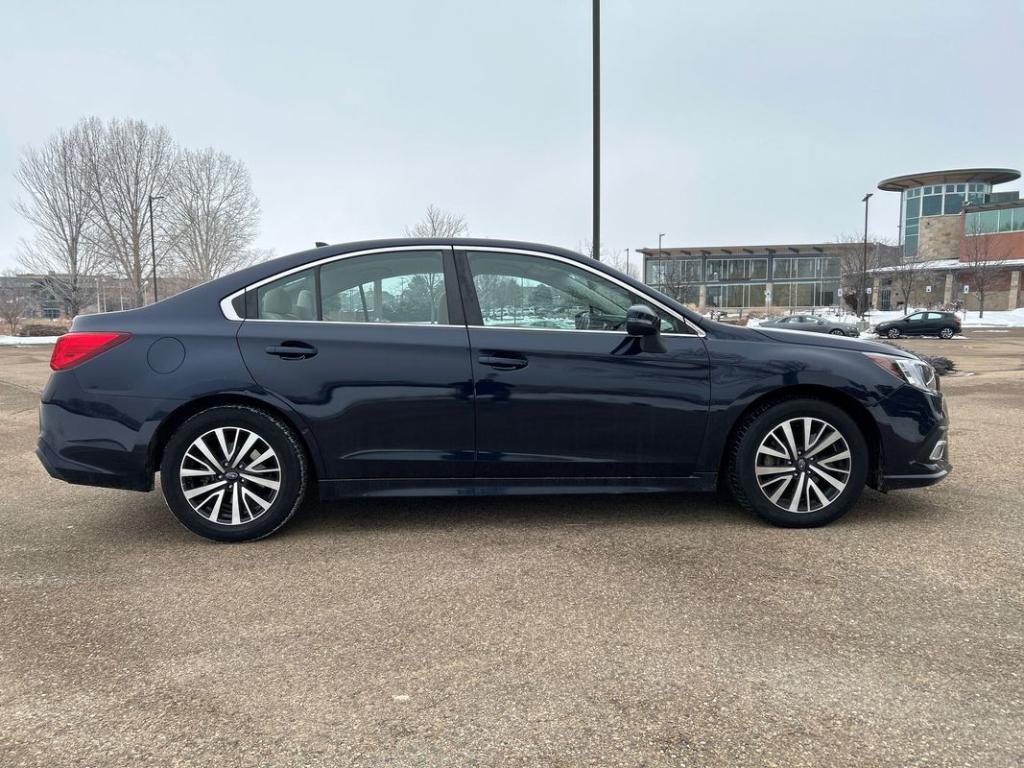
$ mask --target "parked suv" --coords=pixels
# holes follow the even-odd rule
[[[961,322],[955,313],[951,312],[929,310],[915,312],[898,319],[877,324],[874,331],[879,335],[894,339],[903,336],[938,336],[944,339],[950,339],[961,332]]]

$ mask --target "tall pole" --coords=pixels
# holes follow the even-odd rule
[[[151,242],[152,275],[153,285],[153,298],[155,304],[158,300],[157,281],[157,266],[155,248],[155,238],[153,214],[153,204],[154,196],[149,193],[148,200],[149,226],[150,226]]]
[[[600,0],[593,0],[592,23],[593,45],[593,161],[593,220],[592,249],[594,258],[600,261],[600,107]]]
[[[861,278],[861,319],[865,316],[867,301],[867,292],[866,288],[867,281],[868,259],[868,227],[869,201],[873,194],[868,192],[861,201],[864,203],[864,224],[863,247]]]

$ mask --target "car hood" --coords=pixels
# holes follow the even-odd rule
[[[915,357],[912,354],[888,345],[872,341],[827,334],[772,328],[762,328],[758,327],[750,330],[773,341],[860,352],[873,352],[903,357]]]

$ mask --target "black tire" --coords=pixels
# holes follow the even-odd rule
[[[947,326],[942,328],[939,333],[940,337],[944,339],[948,340],[953,338],[955,334],[955,330],[951,327]]]
[[[303,503],[309,480],[309,469],[305,451],[292,429],[277,417],[253,407],[231,405],[213,407],[195,414],[177,428],[166,443],[160,468],[163,495],[168,508],[185,527],[199,535],[219,542],[238,542],[255,540],[271,535],[290,520]],[[212,521],[196,510],[185,496],[181,474],[182,463],[186,452],[198,438],[218,428],[243,429],[255,434],[272,449],[279,469],[279,486],[269,506],[252,519],[233,524]],[[244,478],[231,481],[243,486]]]
[[[887,332],[887,337],[891,339],[895,339],[900,337],[901,333],[898,328],[890,328]]]
[[[773,524],[784,527],[814,527],[824,525],[844,515],[858,500],[865,485],[870,454],[864,436],[855,421],[843,410],[827,401],[811,398],[794,398],[761,405],[746,416],[737,431],[730,447],[727,465],[729,487],[735,499],[741,506]],[[826,505],[814,511],[802,512],[790,512],[773,503],[759,485],[755,473],[758,447],[770,432],[787,420],[805,417],[819,419],[836,429],[845,440],[851,454],[849,470],[845,489]]]
[[[830,331],[830,335],[846,336],[845,335],[845,334],[842,330],[837,328]]]

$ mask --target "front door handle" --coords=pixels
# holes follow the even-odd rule
[[[278,345],[269,345],[265,350],[267,354],[277,356],[287,360],[298,360],[310,358],[316,355],[318,351],[315,346],[304,342],[296,341],[286,341]]]
[[[480,364],[500,370],[515,370],[524,368],[528,365],[528,361],[524,356],[508,354],[482,354],[477,358]]]

